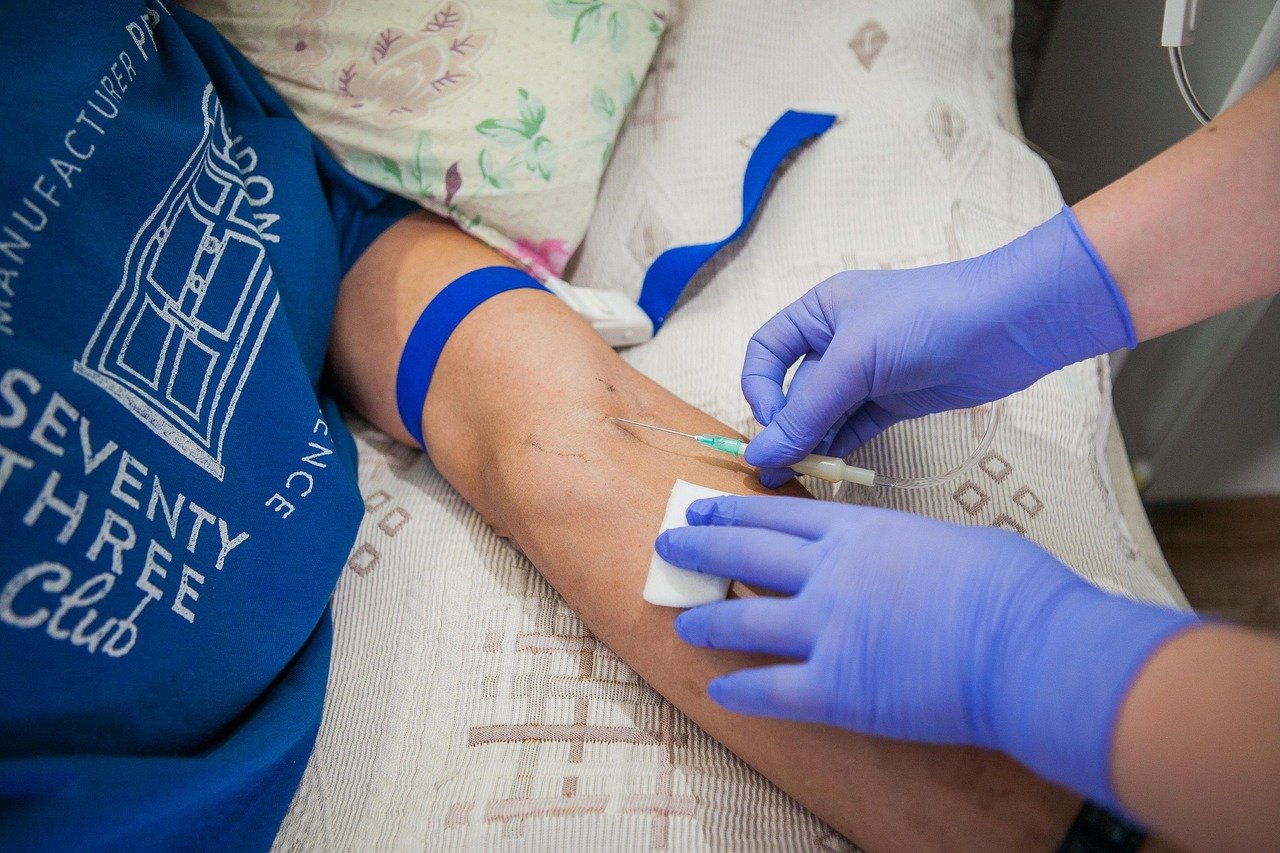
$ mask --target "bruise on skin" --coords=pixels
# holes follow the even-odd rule
[[[640,419],[653,414],[648,405],[646,399],[633,385],[620,381],[617,377],[611,380],[601,376],[596,376],[595,381],[610,395],[623,395],[622,401],[610,398],[607,403],[600,399],[602,408],[610,410],[610,414],[618,414],[623,417],[628,410],[633,413],[630,417]],[[609,415],[603,415],[605,420]]]

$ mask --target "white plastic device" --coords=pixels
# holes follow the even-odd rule
[[[1198,13],[1199,0],[1166,0],[1163,20],[1161,44],[1165,47],[1181,47],[1189,45],[1194,42]]]
[[[616,348],[635,345],[652,339],[654,332],[652,321],[636,303],[620,292],[590,288],[574,285],[554,277],[548,277],[543,283],[551,292],[592,325],[609,346]]]
[[[1201,123],[1207,124],[1213,116],[1202,105],[1192,89],[1183,60],[1182,48],[1194,42],[1197,21],[1199,0],[1166,0],[1162,29],[1161,44],[1169,50],[1172,72],[1180,92],[1189,109]],[[1280,64],[1280,2],[1276,2],[1218,111],[1224,111]]]

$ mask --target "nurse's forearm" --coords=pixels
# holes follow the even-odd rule
[[[1130,308],[1139,340],[1149,339],[1280,291],[1280,73],[1278,69],[1226,112],[1161,155],[1073,206],[1082,226],[1113,275]]]
[[[1035,778],[1008,759],[991,753],[878,740],[835,729],[730,714],[705,695],[707,680],[760,659],[682,644],[671,627],[676,611],[645,604],[641,592],[658,525],[673,482],[677,477],[725,491],[759,492],[758,480],[734,460],[656,435],[634,435],[606,420],[613,414],[687,430],[727,433],[729,428],[680,400],[624,363],[586,323],[546,293],[520,289],[486,301],[462,322],[443,350],[425,405],[424,430],[434,464],[499,533],[511,537],[600,639],[699,725],[836,828],[870,849],[1050,849],[1060,841],[1079,804],[1078,799]],[[394,407],[394,374],[405,335],[432,294],[469,269],[501,262],[497,256],[440,222],[414,217],[384,233],[344,282],[334,329],[332,359],[343,384],[366,416],[384,430],[408,442]]]
[[[1152,657],[1130,690],[1117,721],[1113,749],[1113,779],[1120,798],[1132,812],[1172,840],[1200,850],[1280,850],[1280,639],[1258,632],[1218,625],[1207,625],[1178,635]]]

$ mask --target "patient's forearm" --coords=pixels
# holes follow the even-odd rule
[[[432,454],[441,470],[482,513],[513,538],[593,632],[650,683],[709,732],[838,829],[872,849],[943,843],[980,847],[1058,843],[1076,804],[1004,759],[992,755],[878,741],[830,729],[734,715],[713,704],[704,693],[709,678],[748,664],[746,656],[695,649],[681,643],[671,627],[675,611],[646,604],[640,596],[656,527],[676,477],[731,492],[762,491],[755,477],[732,461],[658,435],[635,437],[605,418],[615,414],[692,431],[725,432],[727,428],[636,374],[550,298],[537,293],[518,293],[479,308],[477,325],[494,331],[466,335],[447,351],[429,400],[426,420],[428,446],[444,446],[460,432],[483,436],[470,454]],[[512,374],[523,377],[486,401],[474,388],[475,367],[490,377]],[[514,342],[495,331],[506,325],[555,331]]]
[[[481,305],[459,326],[442,353],[425,405],[424,431],[434,464],[501,534],[511,537],[602,641],[707,731],[836,828],[871,849],[937,847],[1051,847],[1059,842],[1079,801],[1038,780],[1006,758],[986,753],[876,740],[829,728],[732,715],[712,703],[703,692],[710,677],[750,664],[748,656],[688,647],[672,631],[676,611],[645,604],[641,592],[656,530],[676,477],[727,491],[761,491],[758,480],[736,461],[663,436],[633,434],[606,419],[616,415],[692,431],[728,432],[727,427],[678,399],[625,364],[585,323],[548,294],[528,290],[505,293]],[[440,263],[460,238],[411,221],[398,226],[363,259],[344,289],[334,340],[336,366],[368,415],[385,430],[407,437],[395,418],[393,404],[370,398],[392,394],[397,348],[430,295],[462,271]],[[460,249],[475,267],[496,262],[495,256]],[[418,256],[399,240],[438,243]]]

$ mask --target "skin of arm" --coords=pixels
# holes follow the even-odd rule
[[[1125,296],[1139,340],[1150,339],[1260,298],[1280,292],[1280,73],[1278,69],[1219,117],[1147,163],[1080,202],[1072,208]]]
[[[1126,298],[1140,341],[1153,338],[1280,290],[1280,73],[1278,69],[1226,112],[1156,158],[1081,202],[1074,210]],[[1197,849],[1273,849],[1280,838],[1280,639],[1218,624],[1185,633],[1161,648],[1149,661],[1127,695],[1114,730],[1112,769],[1117,792],[1133,813],[1175,840]]]
[[[1280,639],[1263,633],[1224,625],[1207,625],[1177,636],[1152,656],[1133,685],[1121,709],[1115,729],[1112,759],[1113,780],[1120,798],[1134,814],[1192,850],[1273,850],[1280,841]]]
[[[611,414],[697,432],[733,433],[727,427],[666,391],[623,362],[584,321],[547,293],[525,290],[505,293],[482,304],[460,324],[443,350],[424,407],[424,434],[436,467],[501,535],[513,540],[601,640],[701,727],[834,827],[868,849],[1048,849],[1057,846],[1080,805],[1078,798],[1037,778],[1010,759],[993,753],[869,738],[833,728],[731,714],[705,695],[706,682],[717,675],[767,661],[757,656],[695,648],[681,642],[671,626],[678,611],[646,604],[640,596],[657,528],[675,478],[738,493],[764,492],[753,472],[733,459],[657,434],[635,434],[607,420]],[[426,303],[444,286],[468,270],[509,263],[447,223],[416,214],[386,231],[344,279],[331,338],[330,366],[349,401],[383,431],[411,444],[394,408],[394,380],[403,343]],[[794,483],[783,493],[804,494]]]

